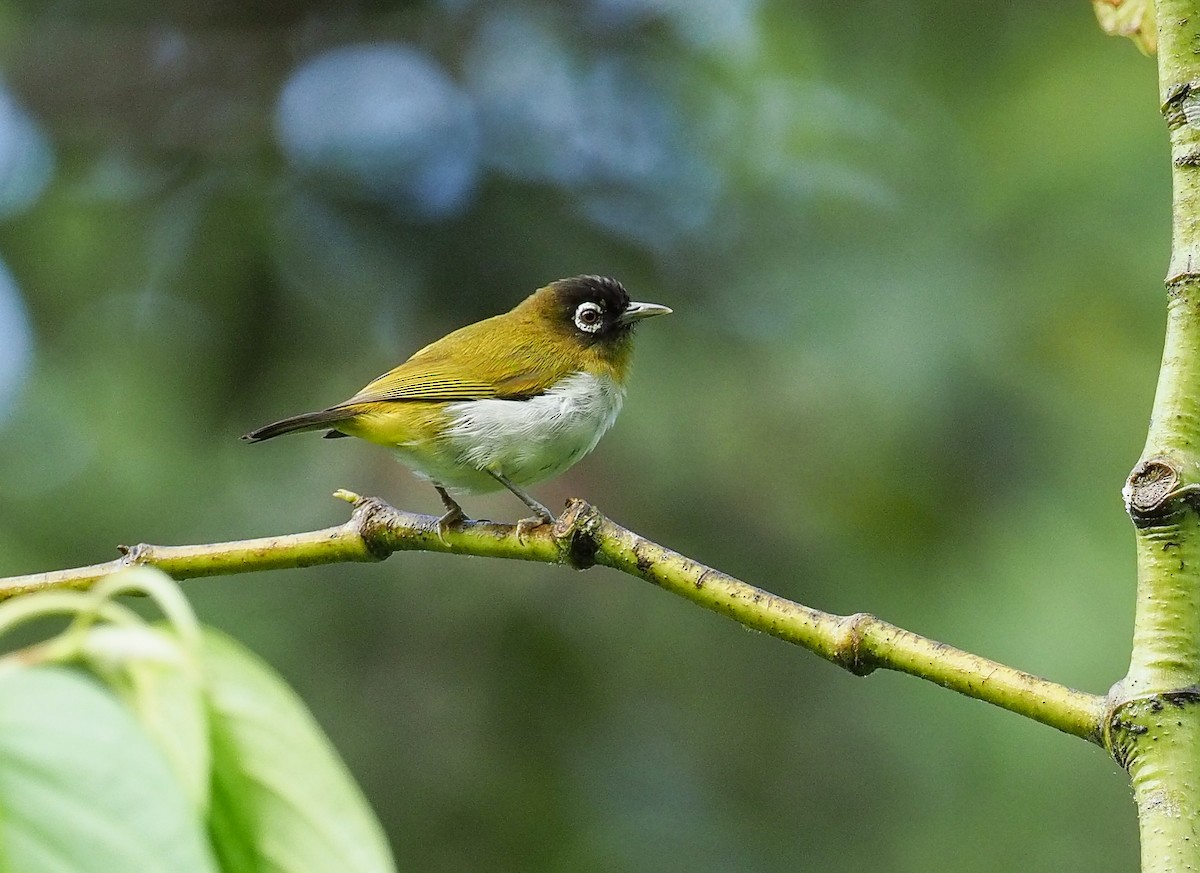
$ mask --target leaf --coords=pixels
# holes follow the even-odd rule
[[[213,873],[217,870],[203,831],[201,820],[160,751],[125,708],[91,678],[66,668],[46,666],[13,670],[0,674],[0,869],[17,873],[107,873],[118,871],[156,873]]]
[[[213,755],[213,785],[210,818],[210,834],[225,873],[387,873],[395,869],[384,834],[357,785],[301,701],[269,667],[230,638],[206,628],[202,650],[209,695],[209,725]]]
[[[168,625],[153,627],[144,625],[124,626],[102,624],[88,629],[82,638],[79,658],[124,700],[142,726],[159,746],[200,815],[207,813],[211,778],[209,739],[198,668],[188,651]]]
[[[1092,0],[1096,16],[1103,30],[1110,35],[1129,37],[1143,54],[1150,55],[1155,53],[1157,45],[1156,21],[1154,0]]]

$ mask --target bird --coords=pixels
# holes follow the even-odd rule
[[[477,494],[508,489],[535,514],[518,522],[518,534],[554,521],[554,515],[524,488],[561,474],[590,452],[613,424],[623,404],[636,324],[648,318],[673,312],[668,306],[633,301],[618,280],[598,275],[581,275],[549,282],[506,313],[464,326],[415,352],[408,360],[371,381],[349,399],[317,411],[288,417],[248,432],[241,438],[252,444],[290,433],[325,429],[325,438],[358,437],[390,449],[400,462],[434,486],[446,511],[437,520],[439,537],[468,518],[452,494]]]

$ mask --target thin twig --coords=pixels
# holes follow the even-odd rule
[[[764,591],[646,539],[608,520],[587,502],[573,499],[557,522],[520,533],[514,525],[469,521],[440,534],[435,517],[401,511],[379,500],[342,491],[336,495],[353,503],[353,516],[343,525],[306,533],[217,544],[122,547],[123,556],[110,562],[81,568],[0,579],[0,599],[41,590],[85,589],[108,574],[132,565],[151,565],[178,579],[345,562],[381,560],[396,551],[432,551],[564,564],[583,570],[597,563],[636,576],[750,627],[800,646],[860,676],[881,668],[907,673],[1028,717],[1072,735],[1100,744],[1106,699],[1075,690],[918,635],[864,613],[844,617],[816,610]]]

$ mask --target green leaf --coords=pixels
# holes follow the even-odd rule
[[[0,673],[0,869],[19,873],[114,873],[121,870],[148,873],[213,873],[216,869],[199,817],[161,753],[127,710],[92,678],[62,667],[35,667]]]
[[[200,815],[207,813],[211,777],[209,740],[198,665],[193,663],[189,651],[168,625],[153,627],[144,625],[124,626],[103,624],[89,628],[83,636],[77,657],[123,699],[146,731],[160,747]]]
[[[395,869],[384,834],[357,785],[301,701],[267,665],[228,637],[206,628],[203,647],[204,670],[208,678],[210,736],[213,748],[213,784],[209,832],[225,873],[386,873]]]

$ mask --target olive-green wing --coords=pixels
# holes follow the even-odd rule
[[[498,397],[496,389],[487,383],[461,377],[445,371],[423,370],[415,372],[406,372],[403,366],[381,376],[367,385],[354,396],[340,405],[344,406],[364,403],[390,401],[412,401],[443,402]]]
[[[513,349],[510,342],[489,342],[496,334],[488,330],[490,319],[455,332],[416,353],[409,360],[372,381],[351,398],[334,408],[377,402],[421,401],[426,402],[450,402],[492,398],[501,399],[523,399],[543,393],[572,370],[548,349],[525,343]]]

